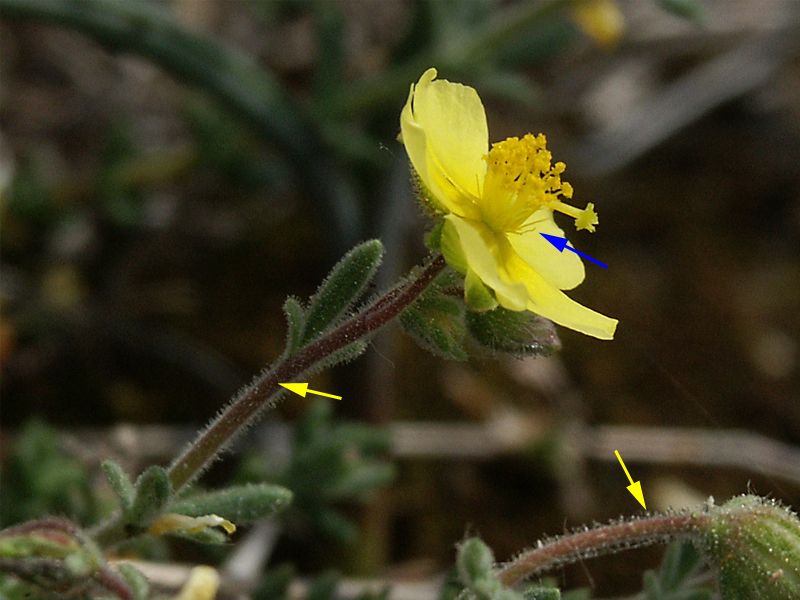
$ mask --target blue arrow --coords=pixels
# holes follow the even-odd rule
[[[542,233],[540,234],[560,252],[562,252],[566,249],[594,263],[603,268],[608,268],[608,265],[585,254],[568,245],[568,241],[566,238],[548,234]]]

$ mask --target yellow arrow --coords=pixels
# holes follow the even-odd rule
[[[341,400],[342,396],[335,395],[323,392],[308,389],[308,383],[280,383],[278,384],[292,392],[304,397],[309,393],[334,399]]]
[[[630,485],[626,488],[642,506],[646,509],[646,505],[642,488],[640,481],[634,482],[628,470],[625,465],[621,456],[618,450],[615,450],[614,452],[624,471],[627,478],[630,482]]]

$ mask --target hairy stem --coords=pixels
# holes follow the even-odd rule
[[[668,542],[681,537],[687,537],[707,527],[711,517],[708,513],[698,512],[658,515],[604,525],[583,531],[571,533],[543,543],[535,548],[524,552],[499,568],[498,577],[503,585],[511,587],[530,577],[538,575],[557,566],[576,562],[583,559],[608,554],[625,549],[635,548]]]
[[[253,382],[240,391],[234,399],[186,448],[172,463],[168,469],[169,478],[175,493],[190,484],[236,437],[250,425],[265,408],[269,407],[283,390],[279,387],[278,382],[295,381],[316,364],[333,353],[358,340],[377,331],[396,317],[422,293],[445,266],[445,260],[438,254],[423,267],[405,284],[392,289],[336,328],[293,354],[282,359],[276,364],[255,378]],[[94,534],[96,541],[102,545],[110,544],[125,538],[125,532],[118,515],[98,527]]]

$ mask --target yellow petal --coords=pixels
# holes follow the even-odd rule
[[[552,244],[542,237],[541,233],[565,237],[564,233],[553,220],[553,214],[550,209],[544,208],[537,211],[531,216],[523,227],[527,231],[522,234],[508,234],[508,239],[517,254],[535,271],[547,282],[558,289],[566,290],[574,288],[584,280],[585,274],[584,266],[579,256],[569,251],[559,252]]]
[[[512,253],[507,259],[506,269],[509,274],[515,277],[525,285],[529,298],[527,307],[530,311],[540,315],[560,325],[600,339],[613,339],[618,321],[599,313],[576,302],[546,281],[537,273],[520,257]]]
[[[503,234],[495,233],[481,222],[463,219],[455,215],[447,215],[446,220],[453,225],[458,235],[462,251],[469,268],[489,287],[495,290],[497,299],[500,305],[511,310],[525,310],[528,302],[528,296],[525,286],[513,280],[505,270],[508,255],[516,255]]]
[[[487,165],[482,157],[488,152],[488,132],[484,109],[479,97],[473,88],[444,80],[435,80],[436,69],[428,69],[411,89],[407,102],[401,114],[401,131],[402,139],[412,164],[425,185],[437,199],[450,211],[471,218],[475,213],[470,213],[472,199],[479,196]]]
[[[207,566],[197,566],[192,569],[188,579],[174,600],[213,600],[216,596],[220,583],[220,579],[216,570]]]
[[[440,248],[441,252],[449,266],[462,274],[466,274],[468,270],[468,264],[463,252],[457,230],[451,222],[445,220],[441,229]]]

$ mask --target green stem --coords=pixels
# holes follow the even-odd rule
[[[196,438],[169,466],[168,473],[173,489],[176,493],[189,484],[241,433],[254,422],[264,409],[273,406],[282,390],[277,383],[297,380],[317,363],[346,346],[377,331],[396,317],[422,293],[445,266],[445,260],[438,254],[405,284],[390,290],[367,307],[331,331],[293,354],[281,359],[278,363],[255,378],[253,382],[240,391],[234,399]],[[125,531],[118,514],[92,532],[96,540],[101,545],[111,544],[125,538]]]
[[[585,559],[613,553],[622,550],[669,542],[679,538],[689,537],[708,527],[712,516],[708,513],[689,512],[676,514],[657,515],[599,526],[594,528],[565,535],[543,543],[535,548],[524,552],[511,561],[501,566],[498,572],[498,578],[504,586],[511,587],[528,578],[539,575],[553,568]]]
[[[357,238],[359,213],[349,183],[326,155],[323,143],[311,120],[298,110],[292,98],[285,93],[281,85],[248,56],[211,38],[187,30],[158,5],[144,0],[0,0],[0,16],[7,19],[36,20],[77,30],[94,39],[112,52],[125,52],[145,57],[176,77],[212,94],[224,105],[252,125],[262,137],[275,143],[304,176],[297,179],[311,197],[322,200],[339,230],[341,241],[348,245]]]

